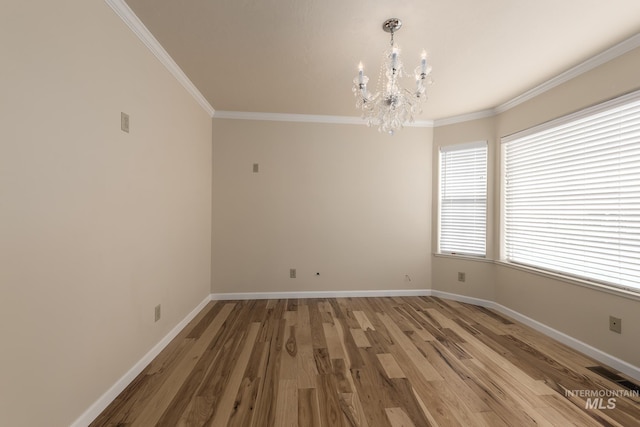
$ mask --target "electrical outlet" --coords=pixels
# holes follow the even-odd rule
[[[609,316],[609,329],[614,332],[621,334],[621,322],[622,322],[621,318],[617,318],[612,316]]]
[[[155,322],[159,321],[161,317],[161,306],[159,303],[156,307],[155,305],[155,312],[154,316]]]
[[[461,282],[465,282],[466,280],[466,273],[464,272],[458,272],[458,281]]]
[[[295,268],[291,268],[290,271],[290,278],[296,278],[296,270]]]

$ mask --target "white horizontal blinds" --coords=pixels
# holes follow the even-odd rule
[[[486,215],[487,173],[487,142],[479,142],[442,147],[440,153],[440,207],[439,252],[444,253],[451,253],[484,256],[486,252]]]
[[[614,102],[590,110],[591,115],[582,113],[578,119],[506,142],[505,148],[505,243],[507,260],[640,291],[640,96],[633,96],[622,104]]]

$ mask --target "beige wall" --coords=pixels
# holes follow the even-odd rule
[[[640,366],[640,300],[634,300],[597,291],[570,283],[552,279],[497,265],[496,295],[498,302],[636,366]],[[640,47],[620,57],[506,112],[497,117],[496,133],[500,137],[561,116],[640,88]],[[619,335],[608,330],[609,314],[623,319],[623,334]],[[495,191],[500,192],[498,179]]]
[[[495,266],[491,263],[451,256],[439,256],[433,259],[432,268],[432,289],[483,299],[493,300],[495,296]],[[495,162],[495,121],[492,117],[452,125],[436,127],[434,133],[432,177],[434,201],[432,205],[432,228],[433,232],[432,247],[432,252],[437,253],[438,210],[439,190],[438,186],[439,162],[439,155],[440,147],[457,144],[478,141],[488,141],[488,169],[493,169]],[[494,192],[488,191],[487,228],[487,259],[492,259],[493,251],[493,233],[494,223],[493,198]],[[487,184],[490,189],[494,184],[494,178],[492,174],[488,174]],[[466,276],[465,282],[458,282],[458,272],[464,272]]]
[[[640,366],[640,300],[627,298],[517,269],[501,264],[495,265],[458,258],[434,256],[432,260],[434,289],[480,298],[492,300],[636,366]],[[437,168],[436,155],[441,145],[485,139],[490,139],[489,208],[492,212],[488,219],[488,259],[499,259],[500,229],[500,166],[499,138],[617,96],[640,88],[640,49],[636,49],[620,57],[538,96],[493,118],[435,128],[434,133],[434,168]],[[623,318],[623,334],[619,335],[608,331],[608,315]],[[467,271],[467,282],[463,284],[456,281],[457,271]],[[434,216],[438,208],[434,202]]]
[[[440,145],[488,139],[491,171],[498,165],[497,138],[639,87],[640,50],[629,53],[497,117],[434,129],[409,127],[390,138],[364,126],[223,120],[213,120],[213,152],[211,120],[102,0],[66,0],[6,3],[0,16],[0,45],[3,58],[0,111],[0,330],[3,342],[0,354],[0,426],[69,425],[210,293],[425,289],[429,288],[493,300],[640,367],[640,302],[487,262],[428,256],[435,247],[435,168]],[[498,258],[499,182],[497,173],[489,176],[489,259]],[[623,318],[623,335],[612,334],[605,328],[608,313]],[[131,134],[119,131],[120,110],[131,114]],[[164,317],[154,324],[153,307],[161,303]],[[457,271],[468,273],[464,285],[456,281]],[[298,279],[288,279],[289,267],[298,269]],[[252,163],[260,163],[260,173],[252,173]]]
[[[213,216],[213,293],[332,291],[420,289],[430,288],[431,171],[431,128],[406,128],[390,136],[360,125],[343,125],[214,119]],[[289,279],[289,268],[297,268],[297,279]],[[252,173],[252,163],[259,163],[260,173]]]
[[[0,18],[0,51],[3,57],[0,90],[0,330],[2,341],[0,353],[0,426],[68,426],[210,293],[211,119],[102,0],[64,0],[60,1],[4,1]],[[131,133],[120,132],[120,111],[131,114]],[[162,319],[154,324],[154,305],[162,303]]]

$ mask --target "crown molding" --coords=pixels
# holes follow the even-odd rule
[[[495,116],[511,109],[548,91],[579,76],[627,53],[634,49],[640,47],[640,33],[639,33],[615,45],[545,82],[519,95],[508,101],[493,108],[470,113],[436,120],[434,122],[434,127],[444,126],[484,118]]]
[[[357,124],[355,125],[365,124],[362,119],[358,117],[342,116],[318,115],[279,113],[255,112],[227,111],[217,110],[212,118],[217,119],[255,120],[264,121],[300,122],[309,123],[349,124]]]
[[[340,124],[367,125],[363,118],[352,116],[316,115],[281,113],[251,112],[229,111],[217,110],[212,118],[217,119],[257,120],[268,121],[292,122],[311,123]],[[416,120],[415,122],[404,125],[404,127],[433,127],[434,122],[430,120]]]
[[[344,124],[366,124],[361,118],[349,116],[316,115],[298,114],[251,112],[227,111],[215,111],[205,98],[135,14],[123,0],[104,0],[147,47],[185,88],[211,117],[223,119],[256,120],[313,123]],[[493,108],[435,120],[418,120],[413,123],[409,123],[404,127],[425,127],[430,128],[460,123],[495,116],[536,97],[562,84],[635,49],[640,47],[640,32],[628,39],[623,41],[547,81],[519,95],[508,101]]]
[[[495,107],[470,113],[433,120],[421,120],[405,125],[405,127],[429,127],[433,128],[466,122],[495,116],[519,105],[616,58],[621,56],[640,46],[640,33],[639,33],[568,70],[512,99]],[[224,119],[257,120],[320,123],[347,124],[367,124],[361,118],[349,116],[311,115],[299,114],[266,113],[252,112],[224,111],[216,111],[214,117]]]
[[[640,46],[640,33],[631,37],[596,55],[572,68],[541,84],[506,102],[494,108],[494,114],[499,114],[517,106],[543,93],[583,74],[616,58],[621,56]]]
[[[213,117],[215,110],[161,45],[125,2],[122,0],[105,0],[106,4],[110,6],[113,10],[165,67],[182,85],[187,91],[210,116]]]
[[[572,68],[496,107],[465,114],[433,120],[417,120],[413,123],[409,123],[404,127],[437,127],[444,126],[492,117],[496,116],[544,93],[583,74],[609,62],[640,46],[640,32]],[[298,114],[264,113],[255,113],[236,111],[216,111],[214,118],[227,119],[262,120],[297,122],[316,123],[361,124],[366,124],[361,118],[345,116],[330,116]]]
[[[449,117],[441,119],[436,119],[434,122],[434,127],[438,127],[443,126],[465,122],[485,118],[492,117],[496,115],[495,109],[491,108],[493,109],[488,109],[470,113],[454,116]]]

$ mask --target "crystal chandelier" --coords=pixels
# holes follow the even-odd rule
[[[352,90],[357,100],[356,107],[362,110],[362,116],[366,121],[368,126],[377,126],[379,131],[393,134],[396,129],[403,127],[405,123],[414,121],[414,116],[422,113],[422,105],[426,99],[426,85],[431,83],[431,67],[427,65],[427,55],[423,49],[420,64],[414,69],[415,88],[411,90],[404,88],[400,85],[401,81],[409,76],[410,72],[406,71],[400,58],[400,49],[394,42],[394,35],[402,26],[401,20],[397,18],[392,18],[385,21],[382,26],[383,30],[391,34],[390,47],[384,53],[376,91],[373,95],[367,89],[368,77],[364,75],[364,70],[362,62],[360,62],[358,75],[353,81],[354,85]]]

